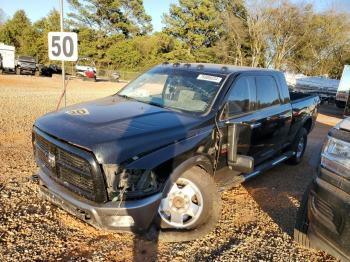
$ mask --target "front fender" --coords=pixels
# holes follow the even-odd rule
[[[206,131],[195,135],[157,150],[139,158],[126,165],[125,169],[147,169],[151,170],[155,168],[165,162],[169,160],[174,159],[180,156],[184,153],[196,149],[200,145],[207,139],[211,139],[211,130],[206,130]]]

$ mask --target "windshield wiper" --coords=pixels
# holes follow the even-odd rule
[[[126,99],[130,99],[130,97],[126,95],[117,94],[118,96]]]
[[[137,99],[126,95],[116,94],[119,96],[126,99],[131,100],[132,100],[148,104],[159,107],[163,108],[165,107],[161,104],[150,101],[140,100]]]

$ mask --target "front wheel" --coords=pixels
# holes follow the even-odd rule
[[[160,240],[170,242],[189,241],[203,236],[209,232],[216,224],[221,214],[221,198],[216,185],[212,176],[200,167],[193,167],[180,176],[171,186],[169,191],[166,197],[162,199],[158,211],[160,222]]]

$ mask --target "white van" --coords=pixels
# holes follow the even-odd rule
[[[15,69],[15,47],[13,46],[6,45],[2,43],[0,43],[0,54],[2,58],[2,70],[10,71],[14,71]]]

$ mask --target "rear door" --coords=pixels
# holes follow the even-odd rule
[[[257,98],[256,109],[257,109],[256,118],[256,122],[252,137],[253,151],[252,153],[257,163],[264,161],[272,156],[286,145],[286,141],[289,130],[292,110],[290,103],[284,103],[284,102],[280,93],[280,89],[274,76],[272,75],[259,75],[255,77]]]

